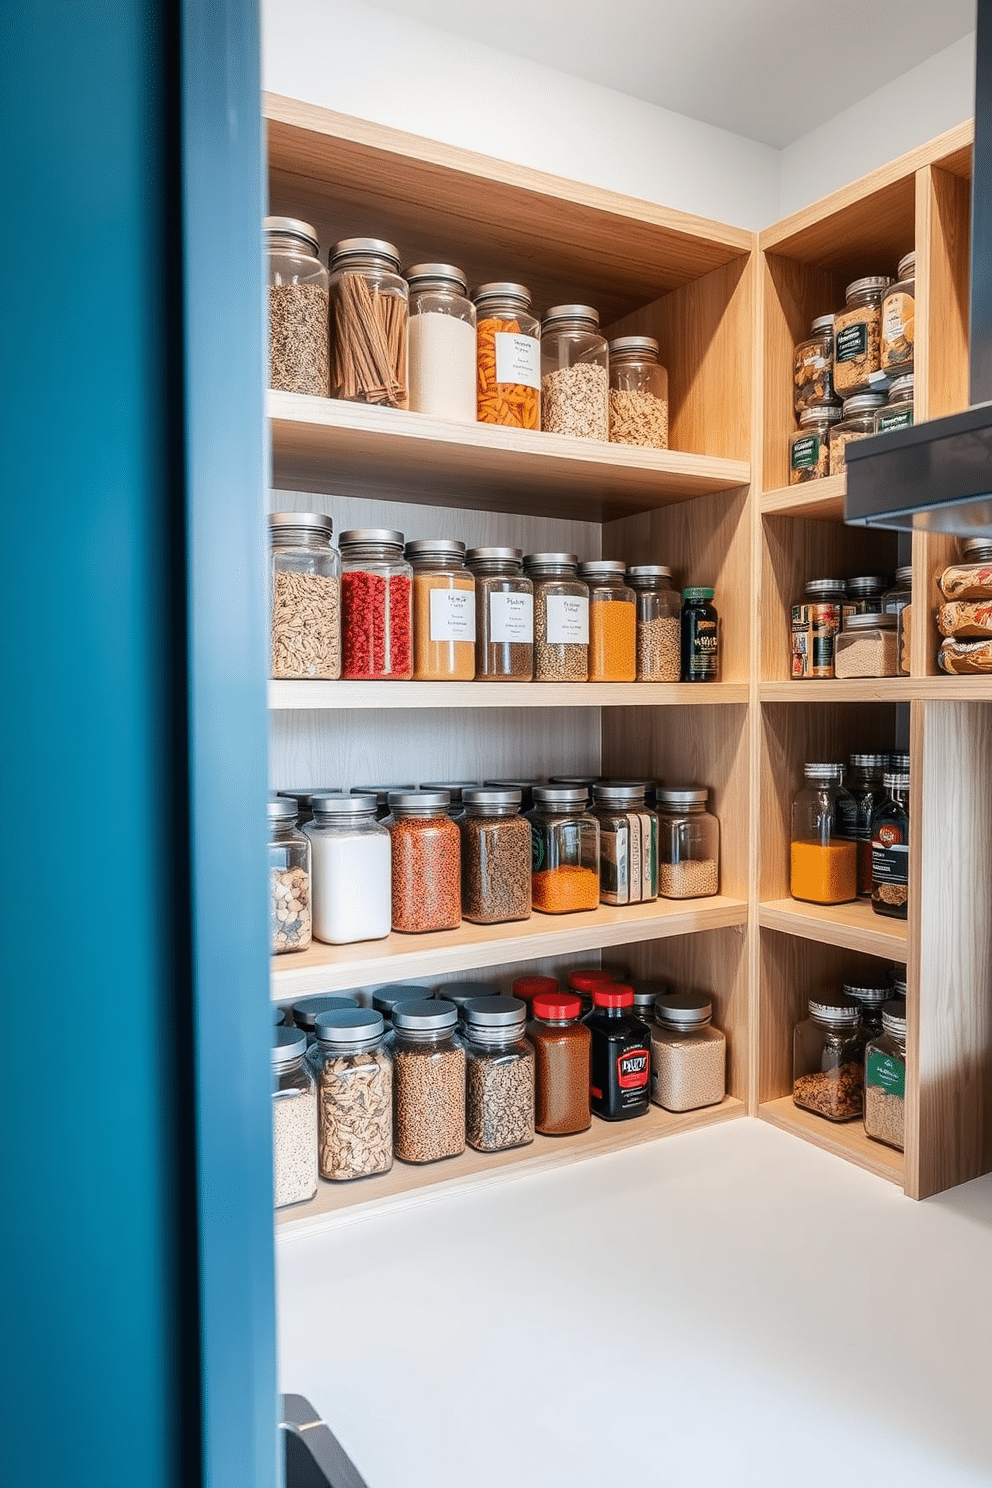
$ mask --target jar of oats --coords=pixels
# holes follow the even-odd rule
[[[891,282],[888,276],[867,276],[850,283],[845,291],[846,307],[834,317],[834,385],[836,393],[843,398],[870,390],[870,375],[881,370],[881,341],[882,299]]]
[[[606,441],[609,436],[609,359],[607,341],[599,332],[599,315],[593,307],[574,304],[555,306],[547,312],[541,327],[541,410],[543,431],[569,436]]]
[[[321,513],[295,512],[274,512],[269,515],[271,554],[271,653],[270,673],[273,679],[336,680],[341,672],[341,567],[339,553],[332,545],[333,519]]]
[[[886,290],[882,304],[880,357],[882,369],[891,376],[898,376],[913,370],[915,343],[915,250],[906,254],[898,263],[897,281]]]
[[[800,428],[789,437],[789,485],[796,484],[827,476],[829,472],[829,445],[830,429],[843,418],[842,408],[834,406],[818,406],[805,409],[800,415]]]
[[[667,369],[659,363],[659,343],[651,336],[624,336],[609,342],[609,417],[609,438],[611,442],[662,449],[668,449],[669,431],[669,398]]]
[[[856,394],[843,402],[843,419],[831,426],[829,438],[829,466],[831,476],[846,471],[845,447],[850,441],[871,436],[875,431],[876,418],[879,410],[885,405],[886,399],[884,393],[868,393]]]

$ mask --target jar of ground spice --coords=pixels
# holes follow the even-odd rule
[[[834,316],[834,385],[837,395],[843,399],[870,389],[870,375],[881,370],[881,344],[882,298],[892,281],[886,276],[866,276],[849,284],[845,292],[846,308]]]
[[[599,902],[599,827],[595,818],[587,812],[588,794],[584,787],[546,786],[534,788],[534,807],[528,815],[532,837],[532,904],[535,909],[554,914],[597,909]]]
[[[886,756],[882,754],[855,754],[850,757],[850,768],[845,785],[855,804],[856,822],[854,831],[857,854],[857,888],[859,897],[871,894],[871,857],[872,823],[875,811],[885,797],[882,779],[886,766]]]
[[[834,1121],[841,1122],[859,1118],[863,1112],[863,1046],[860,1003],[844,994],[827,992],[810,997],[808,1001],[809,1018],[796,1026],[794,1038],[794,1073],[793,1098],[796,1105]]]
[[[578,557],[568,553],[538,553],[524,557],[524,572],[533,584],[534,608],[534,680],[540,682],[584,682],[588,679],[589,588],[577,575]]]
[[[581,563],[578,574],[589,586],[590,607],[589,612],[589,682],[631,682],[636,680],[637,670],[636,631],[636,593],[626,584],[624,563],[613,559]]]
[[[723,1032],[711,1026],[712,1006],[709,996],[693,993],[676,993],[657,1000],[655,1021],[651,1029],[652,1076],[651,1095],[653,1101],[669,1111],[682,1112],[720,1103],[725,1096],[726,1040]]]
[[[412,568],[403,558],[403,533],[387,529],[351,529],[340,534],[342,566],[342,678],[357,680],[409,680],[412,675]]]
[[[829,439],[831,428],[843,418],[841,407],[828,405],[804,408],[799,417],[799,428],[789,436],[789,485],[802,483],[829,475]]]
[[[292,799],[273,797],[267,803],[269,832],[268,851],[270,898],[270,946],[273,954],[306,950],[311,944],[311,857],[309,839],[296,829],[296,804]]]
[[[409,343],[409,407],[413,411],[469,423],[476,422],[476,310],[467,294],[467,282],[461,270],[448,264],[429,263],[412,266],[406,273],[410,296]]]
[[[461,922],[460,880],[460,830],[448,815],[449,798],[446,792],[392,792],[389,799],[390,815],[385,821],[391,837],[392,880],[392,925],[394,930],[415,933],[452,929]]]
[[[405,557],[412,567],[413,617],[413,679],[420,681],[471,681],[475,674],[475,584],[472,574],[464,567],[465,545],[458,541],[443,539],[420,539],[406,544]]]
[[[610,383],[609,404],[610,422],[609,437],[611,442],[667,450],[669,442],[669,387],[667,370],[659,363],[659,344],[655,338],[648,336],[626,336],[609,341],[609,365]]]
[[[881,1032],[870,1040],[865,1049],[864,1125],[867,1136],[903,1151],[905,1146],[906,1009],[904,1001],[892,999],[884,1004],[881,1011]]]
[[[541,399],[542,429],[547,432],[568,436],[606,441],[609,436],[609,357],[606,339],[599,333],[599,314],[593,307],[575,304],[555,306],[547,311],[541,327]]]
[[[379,1012],[363,1008],[319,1014],[316,1026],[316,1041],[308,1057],[317,1077],[319,1117],[318,1158],[320,1177],[332,1181],[350,1180],[388,1171],[393,1163],[393,1059],[383,1043],[384,1021]]]
[[[339,555],[330,543],[334,525],[329,517],[319,513],[283,512],[269,514],[271,553],[271,676],[275,679],[335,680],[341,674],[341,567]]]
[[[327,397],[330,391],[328,275],[318,257],[318,242],[315,229],[306,222],[286,217],[266,217],[264,223],[268,277],[269,387],[277,390]]]
[[[679,682],[681,674],[681,601],[678,592],[672,587],[672,569],[662,565],[641,565],[626,569],[626,581],[636,594],[636,680],[640,682]]]
[[[684,899],[716,895],[719,889],[719,820],[707,810],[708,789],[699,787],[659,787],[656,792],[658,811],[658,871],[659,893],[666,898]]]
[[[881,368],[892,378],[913,370],[915,345],[915,250],[906,254],[898,263],[897,281],[885,290],[882,302],[880,356]]]
[[[469,1145],[482,1152],[500,1151],[533,1142],[535,1129],[535,1064],[533,1047],[525,1036],[526,1005],[514,997],[490,996],[468,1001],[465,1005],[466,1102],[466,1138]]]
[[[317,1098],[314,1077],[305,1060],[306,1036],[296,1028],[278,1027],[273,1029],[271,1050],[274,1190],[275,1208],[312,1199],[317,1189]]]
[[[534,995],[532,1020],[527,1024],[527,1035],[534,1049],[535,1072],[535,1128],[540,1134],[556,1136],[585,1131],[591,1124],[590,1091],[590,1065],[591,1033],[579,1020],[581,1006],[579,996],[569,993],[559,993],[557,988]]]
[[[530,313],[530,293],[523,285],[496,281],[479,286],[472,294],[477,316],[477,419],[482,422],[535,430],[540,430],[541,357],[538,320]]]
[[[584,1020],[591,1034],[590,1070],[591,1111],[603,1120],[628,1120],[647,1114],[650,1102],[650,1035],[646,1025],[632,1014],[633,992],[629,986],[614,983],[600,985],[592,991],[593,1007]]]
[[[476,679],[486,681],[530,681],[533,676],[534,611],[532,581],[523,574],[523,554],[521,549],[502,547],[479,547],[468,550],[466,564],[474,576],[476,599]]]
[[[451,1003],[438,999],[405,1001],[393,1008],[393,1026],[387,1044],[393,1057],[395,1156],[402,1161],[420,1164],[455,1156],[465,1149],[466,1060],[464,1046],[456,1035],[458,1012]]]
[[[407,350],[408,286],[400,273],[400,257],[392,243],[372,238],[352,238],[337,242],[329,254],[331,318],[331,392],[337,398],[403,409],[408,405],[408,354]]]
[[[626,905],[655,900],[658,895],[658,816],[645,806],[645,784],[603,782],[593,787],[593,813],[600,826],[600,902],[612,905]]]
[[[884,799],[877,808],[872,820],[872,881],[871,900],[873,912],[881,915],[904,920],[908,918],[909,877],[909,840],[910,832],[909,807],[910,774],[901,770],[883,773]]]
[[[472,923],[491,924],[527,919],[531,913],[531,826],[520,814],[520,791],[513,789],[469,788],[464,793],[465,811],[459,821],[461,836],[462,916]]]
[[[829,467],[831,476],[846,472],[846,445],[852,441],[874,435],[877,415],[887,402],[884,394],[867,392],[851,396],[843,402],[843,418],[831,427],[829,439]]]
[[[797,345],[794,351],[794,406],[797,417],[807,408],[833,403],[835,399],[833,383],[833,338],[834,316],[830,314],[813,319],[810,337]]]
[[[835,645],[835,677],[843,679],[865,677],[893,676],[897,674],[898,664],[897,615],[870,612],[848,615],[842,633],[837,637]]]
[[[793,898],[817,904],[835,904],[853,901],[857,896],[857,812],[854,800],[843,787],[843,765],[814,762],[804,764],[804,785],[792,804],[790,892]]]

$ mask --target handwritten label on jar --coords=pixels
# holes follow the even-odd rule
[[[858,359],[866,355],[868,347],[868,329],[865,321],[858,321],[837,332],[835,340],[835,361],[844,362]]]
[[[533,643],[533,598],[532,594],[490,593],[490,642]]]
[[[433,589],[430,594],[430,641],[460,641],[475,642],[475,598],[473,589],[451,590]]]
[[[549,595],[546,599],[547,644],[578,644],[587,645],[589,641],[589,598]]]
[[[520,385],[540,390],[540,343],[537,338],[506,332],[495,332],[496,383]]]

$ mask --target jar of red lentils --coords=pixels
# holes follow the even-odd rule
[[[409,680],[412,675],[412,569],[403,556],[404,538],[401,532],[385,529],[351,529],[340,535],[342,610],[342,679]]]
[[[390,792],[389,800],[390,814],[385,823],[390,833],[392,854],[392,928],[397,931],[419,933],[456,928],[461,918],[460,830],[448,814],[449,798],[447,791]]]

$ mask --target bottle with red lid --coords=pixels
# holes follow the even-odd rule
[[[512,995],[525,1003],[529,1018],[532,1014],[532,1006],[534,998],[539,994],[558,993],[558,982],[554,977],[536,974],[525,974],[516,978],[512,985]]]
[[[593,1005],[592,998],[593,991],[599,986],[610,985],[617,980],[610,971],[599,968],[584,968],[571,971],[567,974],[568,987],[580,996],[583,1017],[591,1011]]]
[[[546,1135],[564,1135],[584,1131],[591,1125],[590,1092],[590,1060],[591,1032],[579,1020],[581,1005],[579,996],[570,992],[559,992],[551,978],[528,978],[517,980],[551,981],[551,989],[536,992],[533,998],[533,1016],[527,1027],[527,1036],[534,1048],[535,1062],[535,1129]]]
[[[647,1026],[633,1014],[634,990],[629,986],[602,983],[592,991],[593,1007],[583,1020],[591,1035],[591,1068],[590,1091],[592,1113],[606,1120],[627,1120],[647,1114],[650,1101],[650,1036]]]

